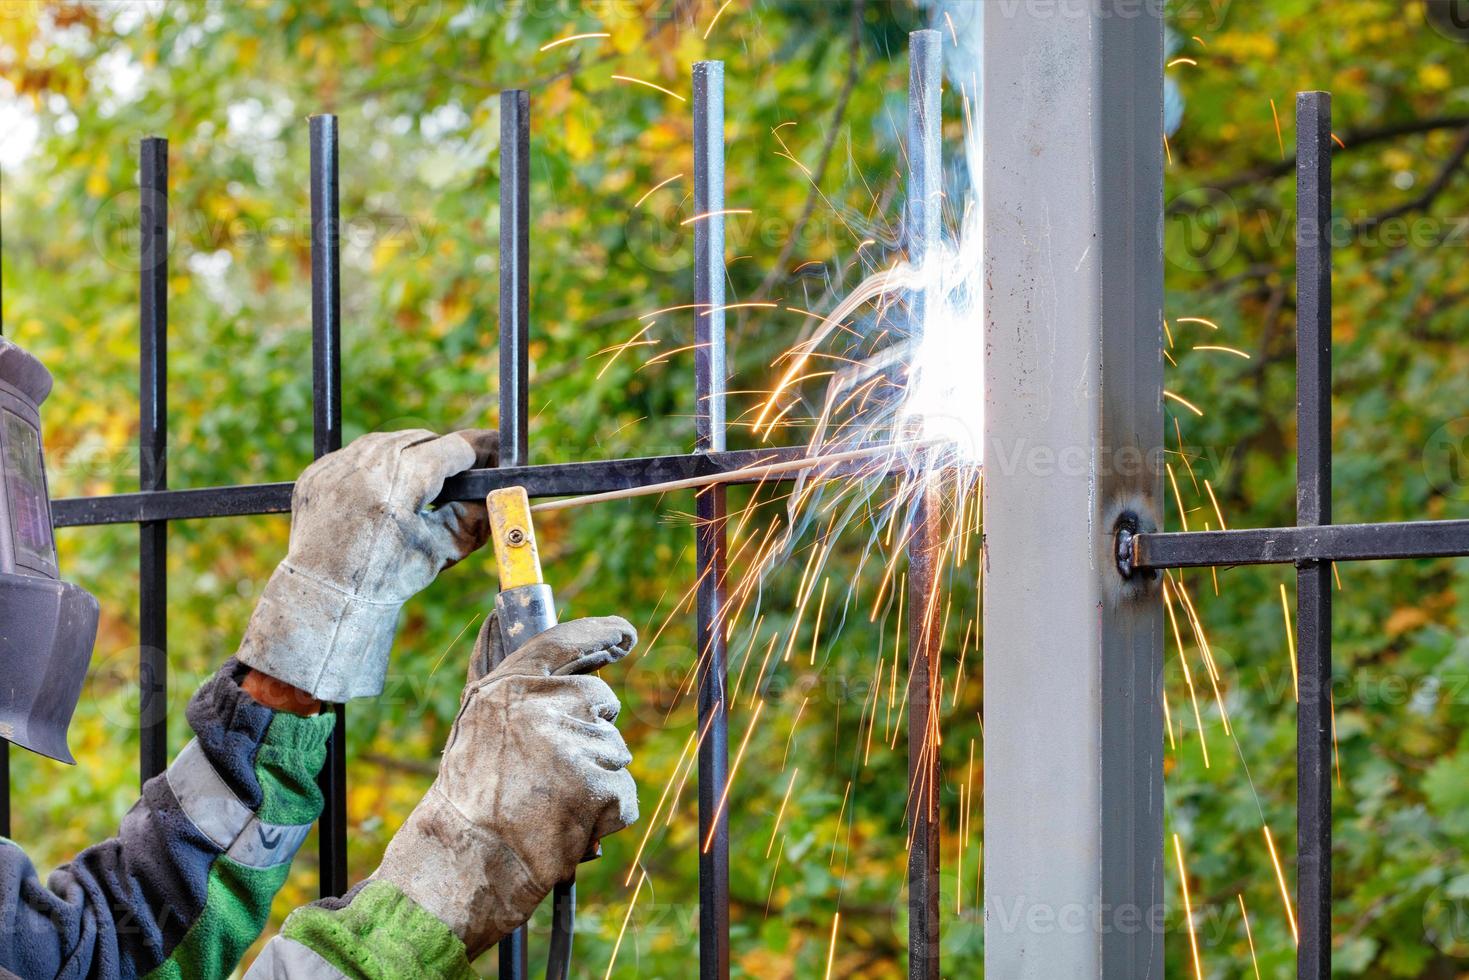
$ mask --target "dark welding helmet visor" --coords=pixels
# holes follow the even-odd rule
[[[97,631],[99,608],[95,599],[83,589],[59,579],[41,441],[39,407],[51,390],[51,375],[38,360],[0,336],[0,508],[0,738],[69,765],[74,762],[65,737],[86,676]]]

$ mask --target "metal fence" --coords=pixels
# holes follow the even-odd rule
[[[1334,561],[1461,556],[1469,555],[1469,520],[1332,525],[1331,310],[1332,144],[1330,94],[1309,91],[1296,96],[1297,231],[1296,236],[1297,300],[1296,378],[1297,464],[1297,527],[1142,534],[1119,536],[1119,562],[1131,565],[1130,574],[1153,574],[1168,568],[1293,562],[1297,570],[1296,644],[1299,681],[1297,716],[1297,820],[1296,897],[1299,937],[1296,974],[1300,980],[1325,980],[1331,973],[1332,922],[1332,776],[1330,759],[1332,730],[1331,567]]]
[[[1339,525],[1331,524],[1331,142],[1329,94],[1311,91],[1297,99],[1297,527],[1165,533],[1116,528],[1119,571],[1126,577],[1152,576],[1171,568],[1290,562],[1297,566],[1296,645],[1299,659],[1297,852],[1298,977],[1327,978],[1331,968],[1331,562],[1469,555],[1469,520]],[[501,94],[500,279],[499,310],[501,466],[451,479],[441,500],[473,500],[500,486],[521,485],[534,497],[618,490],[801,457],[806,447],[729,451],[725,441],[724,148],[723,65],[704,61],[693,67],[694,231],[695,453],[589,462],[531,465],[527,435],[529,304],[529,99],[523,90]],[[166,739],[167,639],[166,532],[170,521],[289,512],[291,483],[172,489],[167,486],[167,141],[153,137],[142,141],[140,169],[141,466],[139,492],[53,502],[56,527],[138,523],[140,531],[140,779],[162,773],[169,755]],[[699,789],[699,853],[700,977],[721,978],[729,973],[729,847],[727,812],[718,805],[729,779],[724,618],[727,567],[725,489],[717,485],[698,494],[696,536],[698,669]],[[311,118],[313,449],[318,457],[341,446],[341,335],[337,123],[332,115]],[[910,58],[907,249],[915,261],[938,242],[940,186],[940,38],[926,30],[913,34]],[[937,792],[910,792],[909,918],[910,977],[939,977],[938,835]],[[924,747],[938,664],[938,632],[924,622],[926,603],[909,607],[909,786],[937,787],[938,754]],[[321,894],[338,895],[347,890],[345,710],[338,704],[336,729],[321,780],[326,800],[320,828]],[[909,592],[928,595],[937,585],[927,508],[920,506],[909,545]],[[527,975],[523,934],[501,946],[501,977]],[[0,832],[9,835],[8,754],[0,756]],[[923,322],[919,295],[914,320]]]
[[[530,249],[530,105],[525,90],[501,93],[500,193],[499,394],[500,466],[471,472],[449,480],[439,501],[480,500],[495,487],[522,485],[533,498],[618,490],[801,458],[806,447],[747,450],[726,449],[724,162],[723,63],[709,60],[693,66],[694,304],[690,316],[695,342],[695,453],[574,463],[531,465],[527,434]],[[170,521],[290,512],[290,482],[171,490],[167,481],[168,140],[150,137],[142,140],[140,166],[140,491],[52,501],[57,528],[137,522],[140,530],[139,775],[144,782],[167,767],[167,534]],[[726,808],[719,806],[728,780],[725,614],[727,544],[725,487],[717,484],[698,493],[696,541],[698,669],[698,789],[699,841],[700,977],[721,979],[729,974],[729,840]],[[314,454],[318,457],[342,446],[338,127],[335,115],[317,115],[309,120],[310,157],[313,415]],[[933,30],[914,33],[910,82],[910,227],[909,249],[918,253],[938,241],[940,40]],[[938,841],[937,792],[912,804],[913,833],[910,860],[911,976],[938,980]],[[326,800],[319,827],[320,893],[337,897],[348,889],[345,732],[347,711],[335,704],[336,724],[320,781]],[[922,749],[937,670],[937,630],[924,628],[924,603],[911,604],[910,773],[914,785],[937,786],[938,753]],[[917,533],[910,544],[909,593],[931,595],[938,577],[923,534]],[[500,945],[500,977],[528,975],[524,929]],[[0,755],[0,833],[10,834],[8,753]],[[758,478],[765,483],[795,479],[795,473]]]

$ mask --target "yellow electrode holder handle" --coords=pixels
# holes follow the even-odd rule
[[[486,498],[493,544],[502,592],[524,586],[544,583],[527,494],[523,487],[513,486],[491,491]]]

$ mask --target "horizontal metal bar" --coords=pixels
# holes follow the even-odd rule
[[[810,451],[805,446],[647,457],[474,470],[449,480],[437,502],[482,499],[490,490],[508,486],[523,485],[531,498],[606,492],[650,484],[730,471],[802,458]],[[293,483],[268,483],[58,499],[53,502],[54,523],[58,527],[280,513],[289,511]],[[736,479],[730,482],[784,482],[798,478],[798,473]],[[871,464],[860,460],[850,468],[856,473]]]
[[[1161,568],[1284,563],[1303,561],[1342,561],[1469,556],[1469,520],[1427,521],[1138,534],[1134,540],[1134,557],[1137,568]]]

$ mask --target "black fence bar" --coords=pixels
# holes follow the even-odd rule
[[[140,490],[159,491],[167,488],[166,444],[167,430],[168,150],[167,139],[152,137],[142,139],[140,159],[139,292],[140,334]],[[163,771],[168,761],[167,730],[167,521],[154,519],[140,524],[139,691],[139,782],[144,782]]]
[[[1312,527],[1331,524],[1332,473],[1331,374],[1331,104],[1328,92],[1308,92],[1297,95],[1297,488],[1297,524]],[[1297,980],[1329,980],[1331,970],[1332,846],[1331,719],[1332,635],[1330,562],[1307,560],[1297,563],[1298,730],[1297,735],[1297,897],[1300,937],[1297,953]]]
[[[732,451],[473,470],[447,481],[437,503],[461,500],[483,500],[490,490],[506,486],[524,486],[532,498],[599,493],[700,476],[736,471],[760,464],[795,460],[809,455],[808,447],[784,447],[769,449]],[[73,527],[158,520],[174,520],[288,513],[293,483],[284,482],[59,499],[52,502],[55,527]],[[857,462],[821,467],[821,473],[836,476],[873,472],[871,463]],[[798,473],[733,478],[729,483],[775,483],[797,479]],[[890,471],[893,476],[901,474],[901,464]]]
[[[908,629],[909,651],[908,694],[908,754],[910,841],[908,860],[909,948],[909,977],[913,980],[938,980],[940,973],[939,938],[939,766],[935,696],[940,656],[938,563],[940,498],[931,480],[920,488],[908,546]],[[907,245],[909,263],[921,269],[941,244],[942,173],[941,154],[941,89],[942,35],[936,30],[911,32],[908,130]],[[911,349],[917,352],[932,304],[938,300],[922,285],[909,297]]]
[[[1291,563],[1307,561],[1330,562],[1469,556],[1469,520],[1431,521],[1314,526],[1139,534],[1133,540],[1135,564],[1140,569]]]
[[[335,115],[313,115],[309,121],[311,224],[313,412],[314,455],[318,458],[342,446],[340,350],[340,224],[338,170],[338,127]],[[326,759],[318,780],[324,796],[324,806],[319,825],[320,894],[324,897],[341,896],[347,889],[345,705],[334,704],[335,726],[329,741]]]
[[[529,220],[529,99],[526,91],[512,90],[501,93],[500,165],[499,426],[499,464],[504,467],[524,467],[528,462]],[[523,925],[498,943],[499,980],[524,980],[528,975],[528,927]]]
[[[725,619],[727,539],[726,488],[717,484],[698,493],[696,500],[697,645],[700,669],[697,695],[699,731],[707,731],[699,748],[699,829],[700,977],[704,980],[722,980],[730,975],[730,959],[728,803],[725,794],[728,778],[728,721]],[[693,69],[694,298],[696,450],[704,454],[725,450],[726,357],[725,352],[724,115],[724,67],[721,61],[696,62]]]

